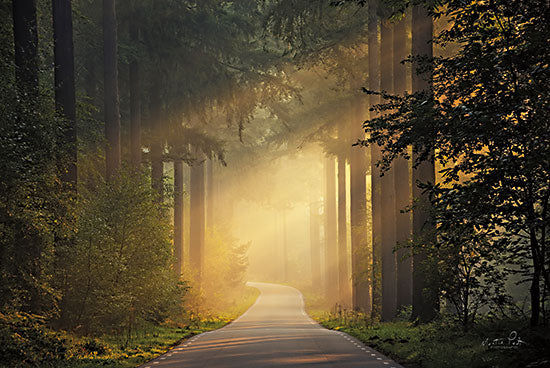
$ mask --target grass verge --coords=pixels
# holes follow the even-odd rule
[[[256,288],[247,287],[240,301],[222,313],[207,317],[197,316],[183,325],[177,326],[169,325],[151,326],[141,331],[137,331],[130,341],[119,336],[106,335],[96,338],[80,338],[73,336],[68,337],[70,347],[69,352],[70,357],[66,362],[55,366],[70,368],[88,368],[103,367],[126,368],[138,366],[164,353],[184,340],[198,334],[218,329],[226,325],[244,313],[257,299],[259,292]]]

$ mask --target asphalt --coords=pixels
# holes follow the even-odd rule
[[[384,367],[403,368],[399,364],[365,345],[356,339],[342,332],[324,329],[305,314],[302,294],[296,289],[286,286],[263,283],[248,283],[248,285],[259,289],[261,293],[254,305],[238,319],[221,329],[192,337],[163,355],[141,366],[141,368],[210,367],[226,367],[230,368],[259,367],[365,367],[373,368]]]

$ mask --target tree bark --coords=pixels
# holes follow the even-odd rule
[[[319,203],[313,200],[310,204],[310,214],[309,218],[310,222],[310,256],[311,266],[312,290],[318,290],[321,280],[320,252],[320,243],[319,224],[318,220],[319,214]]]
[[[77,178],[77,137],[74,62],[73,32],[71,0],[52,0],[54,43],[55,87],[55,102],[57,112],[65,118],[64,137],[68,153],[66,169],[66,173],[62,177],[63,181],[67,184],[74,190],[76,190]]]
[[[174,161],[174,256],[176,261],[174,266],[177,276],[181,276],[183,265],[183,235],[184,237],[183,228],[184,191],[183,178],[183,161],[179,160]]]
[[[396,317],[396,290],[397,286],[396,281],[396,259],[393,250],[395,243],[395,233],[396,229],[395,218],[395,192],[394,171],[390,168],[380,179],[381,215],[383,220],[381,226],[381,274],[382,298],[382,312],[381,317],[383,321],[389,321]],[[381,27],[381,51],[380,76],[381,90],[389,93],[393,93],[393,73],[392,69],[393,53],[392,45],[393,39],[393,31],[390,24],[382,22]]]
[[[162,201],[164,194],[163,180],[164,172],[162,155],[163,151],[161,128],[162,110],[161,91],[160,80],[155,78],[151,92],[150,103],[151,149],[150,147],[151,167],[151,186],[158,195],[159,200]]]
[[[130,141],[131,161],[135,169],[139,169],[141,166],[142,155],[141,140],[141,105],[142,101],[141,88],[141,73],[139,60],[137,56],[130,61],[129,68],[130,107]],[[133,45],[138,45],[140,41],[140,37],[139,26],[136,19],[135,1],[133,4],[133,16],[129,24],[129,33],[130,39]]]
[[[115,0],[103,0],[103,18],[104,74],[104,107],[105,129],[107,145],[106,152],[106,173],[107,179],[111,178],[120,168],[121,164],[120,130],[119,94],[118,85],[117,37],[117,28]]]
[[[381,305],[382,301],[380,276],[381,272],[381,241],[382,225],[381,210],[382,206],[381,199],[381,193],[380,172],[375,163],[380,160],[381,155],[379,146],[374,143],[371,147],[371,193],[372,215],[372,314],[373,318],[379,318],[381,314]],[[380,91],[380,46],[378,36],[378,31],[379,20],[376,14],[376,8],[373,1],[370,3],[373,8],[368,22],[369,76],[369,89],[375,91]],[[379,97],[375,95],[369,95],[369,104],[371,107],[379,103]],[[370,112],[370,119],[376,116],[374,112]]]
[[[409,181],[410,176],[409,171],[409,163],[406,159],[399,157],[394,161],[393,165],[395,188],[396,243],[403,244],[411,237],[411,216],[409,212],[405,213],[400,212],[411,204],[411,189]],[[406,88],[406,77],[407,71],[405,66],[400,62],[408,56],[407,45],[407,25],[406,20],[409,18],[405,18],[394,25],[393,40],[393,93],[397,95],[404,95]],[[397,262],[397,309],[412,304],[412,257],[409,256],[410,252],[405,247],[397,250],[396,254]]]
[[[348,261],[347,242],[347,222],[346,199],[346,159],[344,154],[340,154],[338,157],[338,171],[337,175],[338,187],[338,198],[337,219],[338,223],[337,227],[338,237],[338,274],[339,296],[339,302],[342,304],[347,304],[349,297]]]
[[[38,89],[38,40],[36,10],[36,0],[12,0],[15,59],[15,70],[16,82],[20,99],[25,102],[34,103],[39,94]]]
[[[190,265],[198,287],[201,285],[203,269],[204,259],[205,231],[205,187],[204,162],[200,161],[195,163],[191,166],[190,191],[190,205],[191,209],[190,228],[190,242],[189,249]]]
[[[435,167],[432,161],[424,161],[412,171],[412,188],[415,205],[412,214],[412,229],[414,239],[420,239],[424,243],[430,243],[434,228],[430,216],[430,204],[428,196],[418,186],[418,182],[435,182]],[[430,290],[426,277],[426,270],[423,266],[427,258],[425,252],[415,252],[413,259],[413,292],[412,299],[413,305],[412,318],[424,322],[432,320],[436,315],[438,308],[438,303],[437,299]],[[433,30],[433,22],[425,7],[418,5],[412,7],[412,54],[430,57],[434,56],[431,42]],[[431,76],[424,74],[420,75],[413,69],[412,80],[413,93],[431,89]],[[418,67],[414,63],[413,68]],[[413,155],[413,161],[417,156]]]
[[[325,247],[326,251],[325,255],[326,281],[325,283],[327,300],[332,304],[337,302],[339,294],[338,289],[338,254],[337,231],[336,193],[336,180],[335,159],[328,156],[325,160]]]
[[[213,164],[214,164],[212,159],[208,159],[206,163],[206,188],[207,202],[206,217],[207,215],[206,222],[206,226],[211,229],[215,228],[214,227],[214,191]]]

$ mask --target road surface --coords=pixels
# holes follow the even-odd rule
[[[281,367],[367,367],[371,368],[402,367],[393,361],[361,343],[354,338],[342,332],[327,330],[309,318],[304,311],[302,294],[292,287],[263,283],[248,283],[248,285],[259,289],[261,293],[256,302],[249,310],[232,323],[221,329],[195,336],[161,356],[141,366],[143,368],[203,367],[207,368],[228,367],[244,368]]]

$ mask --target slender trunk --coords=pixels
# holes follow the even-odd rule
[[[141,166],[142,155],[141,140],[141,104],[142,100],[141,89],[141,74],[140,65],[138,57],[134,57],[130,62],[129,67],[130,108],[130,141],[131,161],[134,167],[138,170]],[[129,29],[129,34],[131,42],[135,46],[139,45],[140,40],[139,31],[139,26],[135,17],[135,8],[134,11],[134,17],[130,20]]]
[[[393,164],[395,192],[396,242],[403,245],[411,236],[411,217],[409,212],[405,213],[400,212],[411,204],[411,189],[409,181],[410,176],[409,171],[409,162],[405,159],[399,156]],[[409,53],[406,48],[407,42],[406,17],[394,25],[393,42],[393,93],[397,95],[404,95],[406,88],[406,67],[400,62],[406,58]],[[401,248],[396,251],[397,265],[397,309],[412,304],[412,257],[409,256],[409,251],[405,248]]]
[[[373,318],[378,319],[381,314],[381,305],[382,301],[380,276],[381,272],[381,246],[382,224],[381,211],[382,207],[381,198],[381,193],[380,172],[375,163],[380,160],[381,155],[379,146],[373,144],[371,147],[371,193],[372,215],[372,303],[372,314]],[[380,46],[378,36],[379,19],[376,15],[376,9],[374,5],[368,22],[369,76],[369,89],[375,91],[380,91]],[[374,95],[370,95],[369,100],[369,105],[373,106],[379,103],[379,97]],[[376,117],[372,111],[369,118]],[[374,1],[369,4],[373,5]]]
[[[382,312],[381,316],[382,320],[387,321],[395,318],[397,309],[396,282],[396,258],[393,249],[395,245],[396,238],[395,234],[396,230],[395,205],[395,189],[394,170],[390,169],[384,173],[384,176],[380,178],[381,214],[383,219],[381,230],[381,275],[382,297]],[[393,53],[392,45],[393,39],[393,30],[390,25],[386,23],[381,23],[381,51],[380,76],[381,90],[385,91],[389,93],[393,93],[393,73],[392,69]]]
[[[338,249],[337,238],[336,187],[336,174],[334,158],[325,158],[325,251],[326,284],[325,282],[327,300],[332,304],[338,301]]]
[[[202,276],[204,260],[205,230],[205,188],[204,161],[196,162],[191,166],[190,191],[190,205],[191,209],[190,228],[190,242],[189,249],[190,265],[195,278],[196,284],[200,287]]]
[[[347,262],[348,258],[347,245],[347,224],[346,201],[346,160],[345,155],[342,154],[338,156],[338,171],[337,175],[338,185],[338,202],[337,215],[338,225],[337,229],[338,235],[338,274],[339,296],[339,302],[342,304],[347,304],[349,296],[348,266]]]
[[[77,176],[77,146],[75,85],[74,68],[73,35],[71,0],[52,0],[53,18],[54,44],[55,82],[55,96],[56,110],[65,118],[64,137],[68,152],[67,159],[66,172],[61,179],[74,190],[76,190]]]
[[[211,229],[215,228],[214,227],[214,189],[213,166],[213,160],[209,159],[206,163],[206,172],[207,170],[206,179],[207,206],[206,213],[207,218],[206,221],[206,226]]]
[[[158,195],[160,201],[164,196],[163,177],[164,173],[162,156],[163,152],[161,125],[162,113],[162,104],[160,92],[161,88],[160,82],[157,77],[153,82],[152,92],[151,90],[150,108],[151,144],[150,154],[151,160],[151,181],[152,187]]]
[[[412,173],[412,187],[415,204],[412,214],[413,219],[412,228],[414,239],[421,240],[424,244],[431,242],[434,228],[430,216],[430,204],[428,196],[417,185],[421,182],[435,182],[435,170],[434,163],[430,161],[423,161]],[[430,290],[430,286],[427,281],[426,270],[423,266],[428,257],[424,252],[416,251],[413,257],[413,292],[412,299],[413,305],[412,318],[424,322],[432,320],[436,315],[438,308],[437,294]],[[431,41],[433,30],[433,21],[424,7],[418,5],[412,7],[412,54],[432,57],[433,53]],[[420,75],[413,69],[412,82],[413,93],[432,89],[429,75]],[[417,156],[413,155],[413,161]]]
[[[319,285],[321,281],[321,277],[320,270],[321,272],[320,261],[320,245],[319,226],[318,221],[319,213],[319,207],[318,202],[311,202],[310,205],[310,214],[309,218],[310,222],[310,253],[311,267],[312,289],[317,290],[319,289]]]
[[[118,85],[117,39],[117,26],[115,0],[103,0],[103,18],[104,74],[104,109],[105,129],[107,145],[106,152],[106,173],[107,179],[111,178],[120,168],[121,164],[120,130],[119,96]]]
[[[530,289],[531,307],[530,325],[534,327],[538,326],[540,317],[541,307],[540,309],[541,302],[540,293],[541,265],[540,258],[539,260],[538,244],[535,230],[531,228],[530,233],[530,243],[533,262],[533,272]]]
[[[12,0],[15,59],[15,73],[17,86],[20,100],[29,103],[35,103],[38,93],[38,40],[36,10],[36,0]]]
[[[174,256],[176,261],[174,266],[176,274],[180,277],[182,273],[183,263],[183,216],[184,202],[183,167],[183,161],[179,160],[174,161]]]
[[[288,254],[287,233],[287,229],[286,208],[281,211],[282,215],[282,252],[283,274],[283,279],[286,283],[287,282],[289,281],[288,266]]]

